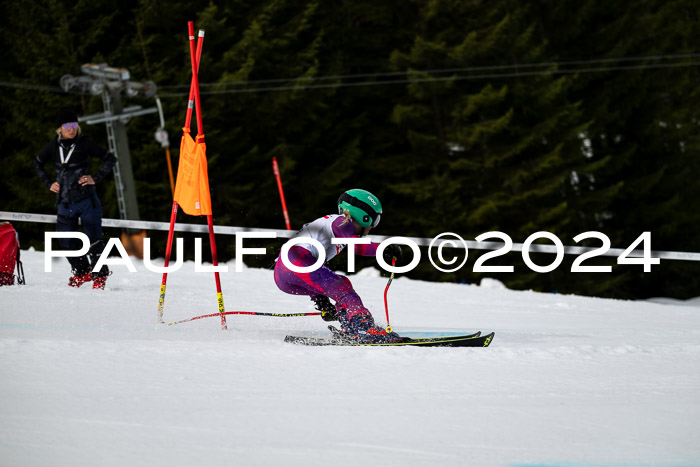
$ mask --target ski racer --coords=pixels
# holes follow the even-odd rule
[[[293,271],[278,257],[274,270],[274,279],[279,289],[288,294],[309,296],[326,321],[339,320],[342,328],[349,336],[363,342],[389,342],[400,339],[399,335],[376,325],[370,312],[364,305],[348,278],[337,274],[328,267],[327,263],[345,248],[346,244],[333,244],[331,240],[335,238],[358,238],[366,236],[370,230],[378,225],[382,212],[382,207],[378,198],[366,190],[360,189],[351,189],[341,194],[338,200],[338,213],[324,216],[304,225],[295,237],[316,239],[324,247],[327,261],[315,271],[301,273]],[[289,247],[288,261],[295,266],[306,267],[316,264],[319,255],[316,247],[310,243],[300,243]],[[354,253],[363,256],[375,256],[378,243],[354,245]],[[384,250],[384,258],[390,265],[393,258],[401,259],[401,248],[397,245],[391,244]]]

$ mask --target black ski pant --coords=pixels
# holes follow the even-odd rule
[[[104,249],[105,245],[103,240],[102,221],[102,206],[97,194],[91,196],[75,202],[63,202],[58,204],[58,210],[56,232],[76,232],[79,228],[79,222],[90,241],[90,248],[87,254],[79,257],[68,257],[74,275],[83,275],[92,271]],[[79,250],[82,246],[80,240],[76,238],[58,239],[59,247],[64,250]],[[105,276],[109,274],[109,270],[105,264],[99,271],[93,271],[93,277]]]

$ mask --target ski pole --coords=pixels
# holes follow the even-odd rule
[[[393,280],[394,276],[394,272],[392,271],[384,292],[384,300],[387,323],[386,332],[392,332],[392,330],[389,319],[389,315],[387,297],[388,290]],[[393,256],[392,261],[392,267],[396,264],[397,258]]]

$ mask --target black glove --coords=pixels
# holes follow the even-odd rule
[[[329,298],[322,295],[318,295],[312,298],[312,300],[315,304],[316,309],[321,312],[321,316],[324,321],[336,321],[339,319],[336,311],[336,307],[331,303]]]
[[[403,256],[401,247],[396,244],[391,244],[385,248],[383,254],[383,258],[386,263],[391,265],[393,258],[396,258],[396,264],[400,263]]]

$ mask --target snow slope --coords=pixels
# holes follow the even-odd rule
[[[217,317],[170,326],[155,323],[161,275],[150,272],[136,259],[137,274],[117,266],[105,291],[67,288],[68,266],[65,260],[55,261],[53,273],[45,273],[43,252],[22,252],[28,285],[0,288],[0,466],[296,466],[631,465],[700,466],[700,302],[634,302],[512,291],[497,287],[429,283],[397,278],[389,290],[390,317],[396,332],[496,330],[496,336],[490,348],[310,348],[282,343],[285,334],[322,333],[326,324],[317,317],[289,318],[229,316],[229,331],[221,331]],[[246,269],[221,275],[226,309],[277,312],[313,311],[308,299],[283,294],[274,287],[271,270]],[[194,273],[193,263],[168,277],[165,320],[177,320],[217,311],[213,275]],[[380,323],[385,323],[382,296],[387,279],[368,273],[353,276],[352,281]]]

